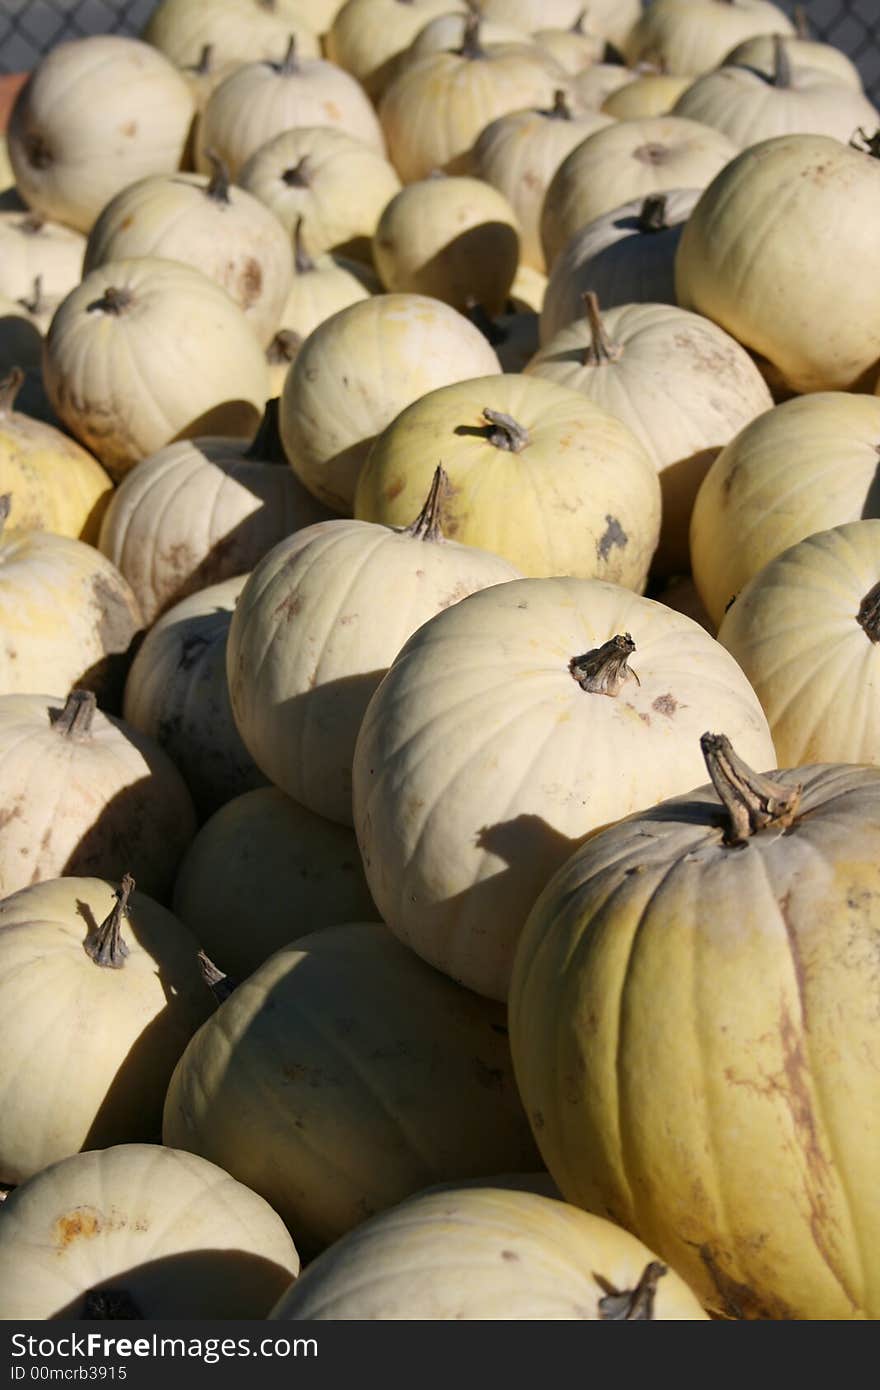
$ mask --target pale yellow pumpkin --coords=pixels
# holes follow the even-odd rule
[[[90,542],[97,538],[100,521],[113,489],[110,480],[97,461],[66,434],[15,409],[18,393],[24,381],[24,373],[17,368],[0,380],[0,493],[14,496],[14,519],[17,527],[24,530],[44,530]]]
[[[270,401],[260,430],[250,443],[221,436],[203,436],[167,446],[137,465],[114,493],[103,520],[98,545],[126,577],[136,595],[147,624],[171,605],[209,586],[248,572],[283,537],[329,516],[286,467],[277,432],[277,403]]]
[[[809,766],[759,777],[731,749],[738,741],[706,733],[703,742],[715,789],[705,786],[615,825],[580,848],[548,886],[531,914],[518,947],[510,997],[511,1038],[518,1082],[546,1163],[568,1201],[611,1216],[646,1242],[687,1280],[710,1311],[725,1317],[773,1319],[878,1318],[880,1223],[874,1178],[880,1161],[880,1077],[874,965],[880,918],[880,770],[840,764]]]
[[[520,374],[478,378],[433,391],[404,410],[375,441],[361,474],[355,500],[356,517],[400,526],[424,497],[437,460],[449,475],[451,486],[440,502],[441,525],[448,537],[501,555],[528,576],[574,575],[607,579],[634,589],[643,589],[659,533],[660,491],[656,470],[646,450],[628,427],[573,389]]]
[[[461,48],[465,40],[468,18],[467,10],[457,11],[453,8],[449,13],[440,14],[427,21],[407,49],[398,56],[394,74],[395,78],[415,61],[428,55],[441,52],[455,52]],[[484,45],[492,45],[502,43],[528,43],[530,37],[521,29],[502,20],[482,22],[480,28],[481,40]]]
[[[699,121],[722,132],[740,149],[774,137],[794,133],[824,134],[847,144],[860,127],[873,132],[880,123],[880,113],[862,92],[824,72],[792,65],[787,40],[777,35],[774,40],[774,55],[771,64],[757,68],[750,64],[729,63],[699,78],[679,97],[672,114]]]
[[[380,218],[372,241],[373,262],[386,290],[434,297],[463,312],[471,302],[477,302],[491,314],[504,309],[520,258],[519,220],[507,198],[481,178],[463,176],[436,176],[410,183],[390,200]]]
[[[694,506],[690,538],[693,575],[703,603],[716,625],[743,585],[775,557],[812,533],[880,514],[880,497],[876,486],[880,419],[880,398],[845,393],[817,393],[780,404],[747,426],[719,455],[702,484]]]
[[[503,1009],[458,987],[418,959],[377,922],[326,927],[282,948],[241,983],[193,1038],[177,1066],[168,1089],[163,1126],[163,1142],[209,1157],[265,1197],[289,1225],[303,1254],[315,1254],[364,1219],[433,1182],[541,1167],[513,1082]]]
[[[632,304],[610,309],[602,316],[596,295],[587,295],[586,315],[551,337],[526,368],[526,373],[573,388],[623,422],[645,447],[659,474],[662,496],[662,518],[658,548],[651,566],[655,574],[683,573],[689,569],[689,527],[694,498],[710,466],[725,445],[755,417],[772,408],[772,397],[759,371],[740,344],[708,320],[672,305]]]
[[[407,66],[385,91],[378,110],[391,161],[404,183],[424,178],[437,168],[455,174],[468,172],[471,149],[484,127],[504,113],[529,107],[551,107],[555,90],[566,85],[566,75],[550,55],[527,43],[481,46],[478,16],[469,14],[466,27],[467,36],[460,50],[427,55]]]
[[[31,296],[38,277],[40,294],[55,305],[81,281],[86,240],[83,234],[58,223],[52,223],[36,213],[0,212],[0,293],[13,299],[25,299]]]
[[[53,1163],[85,1149],[103,1149],[114,1144],[152,1140],[158,1132],[168,1080],[191,1035],[211,1014],[214,1002],[200,975],[195,938],[171,913],[143,893],[131,891],[135,883],[127,874],[120,885],[81,875],[35,884],[0,900],[0,1084],[4,1121],[0,1135],[0,1182],[20,1184]]]
[[[110,262],[91,271],[58,308],[45,341],[44,378],[51,403],[64,424],[100,460],[114,479],[122,477],[133,465],[174,440],[213,433],[247,437],[256,429],[268,392],[267,366],[260,345],[244,314],[221,287],[193,267],[156,257]]]
[[[618,120],[642,119],[671,113],[676,103],[683,93],[691,84],[691,78],[656,72],[646,72],[612,92],[602,103],[602,111]]]
[[[68,874],[90,874],[118,881],[126,870],[136,874],[143,890],[162,901],[170,891],[179,859],[197,829],[191,798],[177,768],[155,740],[96,709],[94,693],[77,689],[66,698],[29,693],[0,696],[0,763],[3,775],[5,815],[0,830],[0,898],[34,883]]]
[[[308,248],[312,255],[331,250],[370,262],[370,242],[380,215],[387,202],[400,190],[401,183],[389,161],[354,136],[329,126],[312,126],[286,131],[268,141],[251,156],[239,173],[238,182],[274,212],[293,238],[298,221],[303,218],[307,232]]]
[[[573,98],[585,109],[600,111],[611,94],[636,79],[639,72],[615,63],[596,63],[573,77],[570,85]]]
[[[412,633],[433,615],[479,589],[520,577],[519,570],[498,556],[444,539],[440,518],[447,481],[438,469],[422,508],[402,530],[358,520],[332,520],[304,530],[275,546],[249,577],[232,617],[227,650],[228,690],[237,727],[254,760],[272,782],[311,811],[351,826],[351,767],[357,735],[366,707],[389,665]]]
[[[794,27],[783,10],[768,0],[654,0],[629,33],[622,50],[631,65],[641,61],[656,63],[669,73],[698,76],[718,66],[730,49],[742,41],[761,34],[794,34]]]
[[[542,272],[547,268],[540,237],[541,206],[548,186],[563,159],[590,134],[610,123],[610,119],[596,112],[574,113],[560,88],[551,108],[514,112],[500,117],[487,125],[479,136],[472,152],[471,166],[475,175],[492,185],[509,201],[519,223],[521,240],[520,261]]]
[[[222,806],[201,828],[183,858],[175,882],[173,904],[175,914],[189,926],[213,961],[234,980],[243,980],[275,952],[305,934],[353,921],[379,920],[367,887],[354,834],[350,828],[312,813],[274,787],[262,787],[245,793]]]
[[[532,35],[533,42],[550,54],[567,75],[573,77],[603,59],[606,48],[606,36],[594,28],[586,10],[582,9],[573,23],[567,28],[555,27],[539,28]]]
[[[195,104],[187,83],[164,56],[144,42],[116,35],[98,35],[56,44],[41,60],[18,95],[10,118],[8,140],[18,190],[29,206],[46,217],[86,233],[105,204],[125,185],[150,174],[174,171],[183,157]]]
[[[0,501],[0,685],[0,694],[39,691],[64,694],[75,685],[94,689],[103,708],[117,708],[132,642],[143,623],[134,593],[116,567],[93,547],[79,540],[45,531],[15,529],[16,503],[6,494]],[[11,525],[3,526],[11,510]]]
[[[821,42],[804,37],[800,33],[786,37],[786,49],[792,64],[796,67],[822,71],[858,91],[862,91],[862,82],[858,69],[849,56],[840,48],[831,43]],[[762,69],[772,66],[774,53],[774,34],[757,34],[736,45],[723,59],[724,65],[733,64],[748,65]]]
[[[586,0],[474,0],[474,7],[488,17],[502,17],[533,34],[549,24],[558,29],[574,25],[585,11],[590,30],[601,34],[619,49],[641,12],[641,0]]]
[[[787,767],[816,762],[880,764],[880,551],[880,520],[869,519],[814,533],[777,556],[748,582],[724,617],[717,638],[732,653],[752,683],[768,717],[780,763]]]
[[[30,1179],[6,1199],[0,1228],[0,1317],[13,1320],[116,1316],[159,1319],[244,1317],[263,1318],[299,1272],[299,1257],[285,1225],[263,1199],[202,1158],[152,1143],[120,1145],[63,1159]]]
[[[280,220],[257,199],[241,188],[230,186],[227,169],[218,160],[211,178],[198,174],[157,175],[134,183],[117,195],[104,209],[90,232],[84,263],[85,273],[108,263],[152,256],[193,266],[223,288],[243,312],[259,341],[266,346],[280,326],[282,310],[292,281],[292,258],[289,238]]]
[[[848,389],[875,373],[880,354],[880,247],[871,230],[880,212],[880,164],[870,155],[824,135],[779,136],[744,151],[714,179],[699,201],[682,236],[675,267],[678,302],[715,320],[747,347],[768,359],[779,371],[784,383],[799,393]]]
[[[639,1241],[607,1220],[531,1191],[504,1190],[490,1179],[483,1184],[420,1194],[361,1225],[312,1263],[300,1280],[283,1294],[269,1316],[274,1320],[507,1320],[706,1319],[696,1296]]]
[[[221,157],[235,179],[247,160],[270,139],[292,128],[326,126],[344,131],[368,145],[380,156],[385,155],[385,145],[378,119],[364,90],[347,72],[326,60],[299,56],[294,50],[292,45],[276,59],[245,65],[232,72],[213,92],[197,125],[195,147],[196,168],[203,172],[210,172],[209,151]]]
[[[429,962],[471,988],[500,1000],[506,997],[514,949],[528,912],[548,880],[584,839],[610,823],[695,783],[702,767],[697,738],[710,720],[726,727],[759,766],[775,765],[772,740],[757,698],[733,658],[697,624],[660,604],[598,580],[552,578],[515,581],[473,595],[425,624],[402,649],[367,710],[352,766],[355,826],[373,899],[392,931]]]
[[[510,291],[510,301],[516,311],[530,310],[540,314],[547,287],[547,276],[533,267],[520,263]]]
[[[122,709],[127,724],[156,742],[172,760],[185,781],[201,818],[211,814],[218,806],[265,781],[240,739],[232,716],[226,677],[226,642],[232,613],[247,576],[242,576],[203,588],[170,608],[150,628],[138,650],[126,680]]]
[[[698,122],[672,115],[616,122],[588,137],[560,164],[548,188],[541,217],[541,239],[550,268],[568,240],[586,224],[632,200],[657,193],[684,188],[703,188],[737,155],[737,148],[727,137]]]
[[[630,201],[586,224],[572,235],[555,259],[541,307],[540,336],[543,344],[581,316],[584,293],[593,290],[607,309],[632,303],[676,303],[675,280],[675,257],[685,223],[700,196],[700,189],[676,189]]]
[[[212,47],[212,60],[219,68],[275,58],[283,50],[291,34],[295,34],[300,53],[304,56],[319,56],[320,48],[317,30],[307,19],[304,0],[216,0],[161,0],[151,14],[144,33],[145,38],[181,68],[199,63],[206,44]]]
[[[410,294],[384,294],[353,304],[319,325],[304,343],[286,377],[280,405],[281,435],[290,464],[301,481],[322,503],[341,514],[351,513],[358,475],[374,438],[405,407],[441,385],[501,371],[497,357],[479,330],[453,308],[426,296]],[[408,525],[424,500],[437,459],[433,458],[425,484],[399,524]]]
[[[376,102],[395,74],[397,62],[430,18],[466,8],[464,0],[348,0],[337,13],[326,37],[326,56],[358,79],[372,100]]]

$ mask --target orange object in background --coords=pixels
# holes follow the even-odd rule
[[[0,75],[0,133],[6,130],[11,110],[20,89],[28,78],[29,74],[25,72],[4,75]]]

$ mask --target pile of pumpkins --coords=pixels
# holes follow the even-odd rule
[[[0,1178],[0,1318],[870,1319],[880,1317],[880,240],[880,119],[847,57],[801,32],[763,0],[516,0],[158,0],[141,38],[97,37],[57,44],[21,88],[0,153]]]

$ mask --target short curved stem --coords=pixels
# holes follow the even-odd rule
[[[862,600],[857,615],[857,620],[867,636],[872,643],[880,642],[880,581],[869,590]]]
[[[90,734],[97,705],[97,700],[94,691],[82,689],[74,689],[68,695],[62,710],[50,710],[50,719],[53,729],[67,737],[86,736]]]
[[[30,299],[21,297],[17,301],[28,313],[35,316],[46,310],[46,303],[43,297],[43,274],[38,274],[34,278]]]
[[[118,288],[111,285],[106,288],[100,299],[94,301],[87,306],[87,312],[101,312],[117,317],[122,315],[130,306],[133,301],[133,295],[131,291],[125,288]]]
[[[272,365],[280,365],[285,362],[289,364],[294,360],[303,342],[302,336],[291,329],[281,329],[276,333],[269,346],[266,353],[267,361]]]
[[[663,193],[647,195],[640,209],[638,220],[639,231],[645,233],[653,233],[668,229],[669,225],[667,214],[667,195]]]
[[[625,683],[633,679],[640,685],[639,676],[628,666],[628,659],[636,650],[634,641],[629,633],[616,635],[594,649],[571,659],[568,670],[584,692],[616,697]]]
[[[785,38],[780,35],[773,35],[773,51],[774,59],[773,82],[774,87],[782,89],[790,89],[792,85],[792,68]]]
[[[308,181],[306,173],[308,165],[308,156],[302,156],[296,165],[290,167],[282,172],[281,178],[287,187],[308,187]]]
[[[754,772],[735,752],[727,736],[708,733],[702,735],[700,743],[707,769],[715,791],[728,813],[728,822],[725,840],[730,846],[745,843],[752,835],[767,827],[786,828],[793,822],[800,801],[802,789],[801,785],[785,786],[771,777]]]
[[[552,108],[543,113],[552,119],[557,119],[569,121],[573,120],[573,114],[568,102],[565,90],[561,88],[557,88],[554,92],[554,100]]]
[[[118,969],[123,967],[129,950],[121,935],[122,920],[128,913],[130,896],[135,887],[135,882],[130,874],[124,874],[120,887],[115,892],[116,901],[110,913],[96,930],[87,937],[84,943],[85,952],[95,964],[104,968]]]
[[[489,442],[495,447],[509,452],[520,453],[530,442],[528,431],[510,415],[485,407],[482,412],[483,417],[491,428],[488,435]]]
[[[668,1267],[658,1261],[652,1261],[645,1268],[640,1279],[633,1289],[621,1291],[609,1291],[599,1301],[599,1320],[650,1320],[654,1318],[654,1307],[657,1285],[660,1279],[668,1273]]]
[[[10,493],[0,494],[0,535],[1,537],[10,514],[12,505],[12,497]]]
[[[591,344],[585,351],[583,365],[601,366],[612,363],[620,359],[623,351],[622,347],[609,339],[602,320],[598,297],[595,292],[590,290],[582,295],[591,335]]]

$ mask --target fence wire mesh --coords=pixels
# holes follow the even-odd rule
[[[98,33],[140,34],[158,0],[0,0],[0,72],[10,73],[30,70],[44,53],[60,41]],[[880,6],[876,0],[792,0],[776,0],[789,15],[802,10],[811,36],[834,44],[848,54],[858,66],[867,92],[876,104],[880,104]]]

